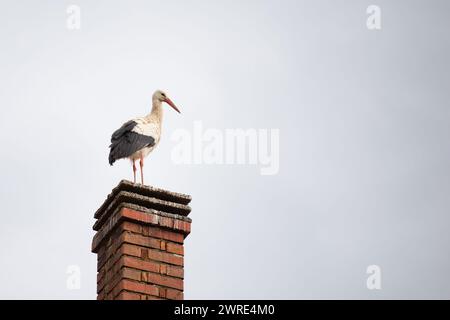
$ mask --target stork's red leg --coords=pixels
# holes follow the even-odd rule
[[[133,169],[134,183],[136,183],[136,172],[137,168],[136,170],[135,160],[132,160]]]
[[[142,156],[140,159],[140,163],[141,179],[141,183],[143,186],[144,182],[144,177],[143,172],[144,160]]]

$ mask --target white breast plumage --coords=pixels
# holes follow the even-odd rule
[[[161,128],[160,123],[159,123],[155,121],[151,121],[154,119],[139,118],[134,119],[134,120],[137,124],[133,129],[132,131],[137,133],[140,134],[153,137],[155,140],[155,146],[159,141],[160,140]]]

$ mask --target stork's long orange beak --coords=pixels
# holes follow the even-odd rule
[[[169,98],[165,98],[164,102],[165,101],[168,104],[176,111],[179,113],[181,113],[177,107],[175,105]]]

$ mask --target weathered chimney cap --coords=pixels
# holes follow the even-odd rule
[[[135,184],[130,181],[122,180],[112,191],[104,202],[94,214],[94,218],[98,219],[94,224],[93,229],[98,231],[108,217],[116,211],[119,206],[130,205],[134,207],[138,206],[144,211],[157,211],[163,214],[173,214],[179,216],[178,218],[182,220],[191,221],[187,217],[191,210],[188,205],[192,199],[190,195],[183,194],[149,186],[139,184]]]

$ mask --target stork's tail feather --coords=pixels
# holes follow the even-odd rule
[[[112,153],[113,152],[110,152],[108,160],[109,160],[109,164],[112,166],[117,159],[115,159],[115,158]]]

